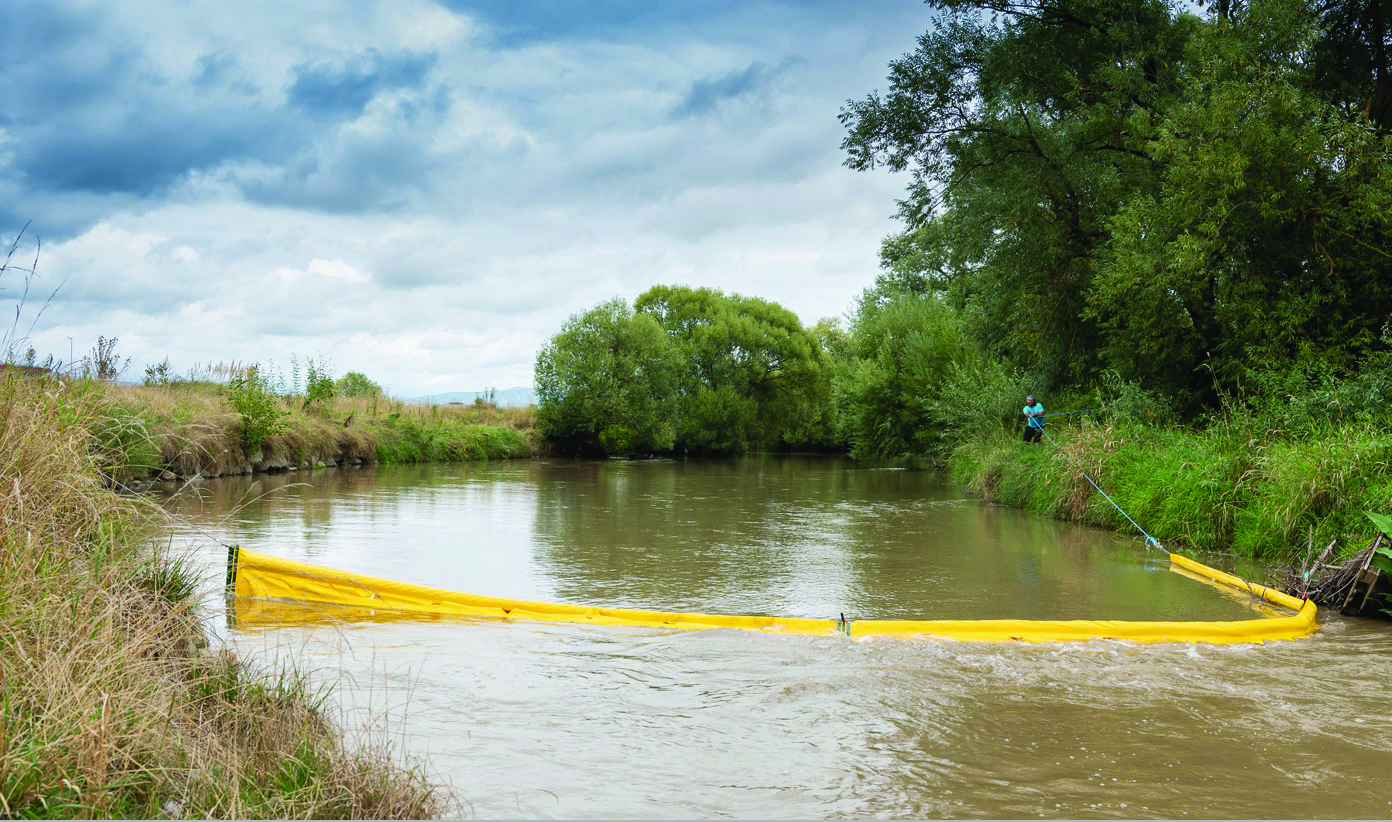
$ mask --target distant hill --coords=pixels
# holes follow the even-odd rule
[[[444,405],[453,402],[472,404],[476,398],[487,397],[488,391],[473,391],[451,392],[425,396],[400,398],[402,401],[415,404],[431,404]],[[508,389],[493,389],[493,399],[499,407],[520,407],[535,404],[536,400],[535,393],[531,387],[516,387]]]

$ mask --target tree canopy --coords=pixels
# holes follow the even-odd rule
[[[1041,387],[1082,382],[1108,369],[1199,408],[1210,400],[1213,383],[1236,380],[1255,363],[1270,368],[1315,355],[1348,368],[1378,346],[1392,310],[1387,275],[1392,257],[1392,149],[1387,124],[1387,30],[1380,0],[1298,3],[1259,0],[1214,3],[1203,16],[1165,0],[939,0],[940,18],[912,52],[890,64],[889,90],[845,105],[847,165],[861,170],[881,165],[911,173],[901,212],[907,230],[886,242],[881,259],[890,280],[943,294],[980,350],[1021,368]]]
[[[766,300],[678,286],[656,286],[638,297],[632,309],[622,300],[612,300],[574,317],[539,353],[536,372],[540,424],[544,434],[568,448],[589,453],[666,452],[676,450],[711,453],[739,453],[753,447],[822,443],[832,435],[829,411],[832,366],[817,337],[789,311]]]

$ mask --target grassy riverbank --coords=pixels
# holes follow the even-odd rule
[[[113,426],[108,395],[87,385],[0,377],[0,660],[0,817],[298,817],[415,818],[442,814],[446,802],[416,769],[402,769],[382,743],[347,744],[304,683],[292,677],[262,678],[229,653],[208,650],[194,610],[195,581],[187,567],[158,548],[154,510],[106,490],[98,472],[111,469],[111,441],[100,447],[92,432]]]
[[[1364,547],[1374,534],[1363,512],[1392,510],[1392,437],[1371,422],[1345,421],[1298,433],[1265,427],[1246,415],[1212,421],[1202,427],[1171,426],[1082,417],[1049,427],[1060,447],[1024,445],[1017,433],[985,432],[958,445],[950,454],[952,476],[988,500],[1132,534],[1138,533],[1082,476],[1089,473],[1123,509],[1172,550],[1229,550],[1274,561],[1305,555],[1311,540],[1318,551],[1335,538],[1343,551]]]
[[[499,408],[488,404],[453,406],[413,406],[383,397],[334,397],[307,403],[303,396],[270,397],[268,401],[281,429],[249,447],[245,438],[245,420],[229,403],[229,387],[213,382],[184,382],[176,384],[134,387],[86,384],[104,410],[94,421],[96,437],[132,479],[165,477],[219,476],[269,470],[305,469],[342,464],[477,460],[524,457],[537,453],[534,409]]]

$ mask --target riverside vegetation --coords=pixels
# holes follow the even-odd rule
[[[289,381],[268,367],[221,364],[192,370],[185,378],[174,377],[166,362],[147,369],[145,385],[131,387],[93,381],[88,387],[108,410],[94,432],[98,446],[116,450],[124,456],[117,468],[126,479],[141,480],[210,477],[266,471],[308,469],[347,465],[526,457],[536,453],[534,410],[502,408],[487,402],[456,406],[417,406],[390,399],[367,376],[353,371],[334,381],[323,364],[309,359],[300,380],[298,362]]]
[[[1392,440],[1386,436],[1392,373],[1392,22],[1378,3],[1259,0],[1190,4],[1157,0],[929,0],[939,14],[914,51],[890,64],[889,87],[843,108],[847,166],[910,172],[900,214],[906,229],[883,242],[880,275],[846,317],[807,328],[771,302],[706,290],[660,285],[629,303],[618,299],[577,315],[540,351],[536,368],[539,431],[565,452],[733,453],[753,449],[844,449],[857,456],[926,454],[988,499],[1108,527],[1132,529],[1081,476],[1090,473],[1134,516],[1173,548],[1225,549],[1285,561],[1335,539],[1344,551],[1363,546],[1373,534],[1364,512],[1392,510]],[[1020,408],[1027,392],[1043,398],[1050,411],[1102,406],[1095,415],[1054,419],[1058,449],[1019,442]]]
[[[346,737],[324,713],[323,694],[295,673],[252,671],[231,652],[208,650],[197,610],[198,577],[186,561],[159,545],[160,510],[141,498],[114,494],[111,483],[316,467],[338,463],[436,461],[531,455],[532,411],[500,409],[486,402],[463,408],[414,408],[389,399],[361,373],[333,381],[321,365],[309,360],[304,386],[254,366],[218,365],[175,378],[167,362],[147,369],[145,386],[112,384],[122,369],[113,340],[101,339],[89,357],[60,379],[42,369],[0,371],[0,459],[10,487],[0,500],[0,817],[421,818],[449,813],[454,802],[430,783],[417,763],[402,764],[381,736]]]
[[[0,818],[213,817],[417,818],[445,813],[450,806],[416,766],[402,767],[379,737],[347,741],[322,712],[320,697],[298,677],[253,672],[229,652],[208,650],[195,609],[196,579],[190,567],[160,547],[154,506],[110,492],[102,475],[121,472],[125,461],[109,435],[118,420],[109,391],[86,379],[64,383],[0,373],[0,459],[8,484],[0,503]]]

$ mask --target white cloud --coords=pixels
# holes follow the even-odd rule
[[[46,287],[67,280],[35,334],[36,347],[65,357],[71,336],[79,354],[100,336],[116,336],[139,368],[169,357],[177,368],[218,361],[287,363],[290,354],[329,357],[337,371],[360,370],[402,395],[531,384],[535,351],[568,316],[615,295],[631,299],[657,282],[716,287],[781,302],[809,322],[842,312],[876,274],[876,253],[904,181],[882,174],[857,174],[840,167],[838,107],[881,83],[888,59],[913,46],[906,19],[927,23],[921,6],[885,13],[882,25],[862,9],[851,22],[779,7],[762,16],[753,8],[701,26],[668,25],[620,36],[548,37],[500,45],[487,23],[422,0],[237,4],[199,3],[101,7],[113,50],[130,49],[154,83],[150,108],[192,106],[172,126],[193,129],[216,100],[230,108],[219,135],[265,122],[267,143],[230,143],[226,154],[192,165],[163,188],[141,194],[21,190],[19,200],[36,206],[35,227],[72,218],[82,227],[67,239],[45,244],[41,266]],[[295,66],[346,65],[368,53],[430,55],[421,83],[380,88],[345,119],[321,123],[285,112]],[[108,97],[77,105],[73,121],[93,129],[129,127],[128,103]],[[217,99],[185,86],[218,71]],[[0,153],[21,158],[16,133],[2,132]],[[673,116],[695,88],[707,97]]]
[[[283,281],[295,282],[309,278],[335,279],[351,283],[366,283],[371,279],[369,275],[356,269],[341,259],[328,260],[316,258],[310,261],[305,269],[277,268],[273,273]]]

